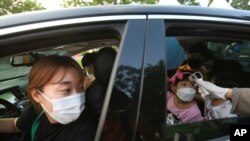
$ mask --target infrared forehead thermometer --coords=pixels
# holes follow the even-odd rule
[[[201,73],[200,72],[197,72],[193,73],[193,74],[189,76],[189,80],[191,81],[195,81],[194,82],[199,79],[202,80],[203,80],[203,77]]]
[[[203,81],[203,77],[201,73],[200,72],[197,72],[193,73],[193,74],[189,76],[189,80],[195,82],[197,82],[199,79],[199,81]],[[209,92],[201,86],[199,86],[199,87],[202,92],[200,93],[207,95],[209,94]]]

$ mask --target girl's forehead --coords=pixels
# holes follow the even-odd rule
[[[188,83],[192,84],[194,82],[187,80],[182,80],[184,81],[180,81],[178,84]]]

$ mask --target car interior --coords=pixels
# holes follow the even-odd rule
[[[217,73],[228,73],[233,74],[232,79],[233,80],[238,84],[238,87],[249,87],[250,66],[249,57],[250,59],[249,52],[250,48],[249,47],[249,41],[245,40],[236,39],[218,38],[201,38],[195,37],[197,38],[191,38],[197,41],[197,42],[201,42],[207,44],[207,48],[211,51],[215,58],[214,58],[212,66],[210,66],[211,71],[211,75],[213,75]],[[182,42],[185,42],[185,39],[182,38],[178,41]],[[193,46],[191,45],[190,44],[189,48]],[[209,77],[210,81],[212,76]],[[185,49],[188,50],[188,48]]]
[[[55,55],[53,54],[70,56],[73,58],[81,65],[81,59],[85,53],[97,52],[103,48],[111,48],[115,53],[118,48],[119,44],[119,40],[112,38],[105,39],[92,40],[81,42],[72,43],[49,47],[42,49],[35,50],[1,58],[3,63],[4,63],[3,74],[7,72],[5,71],[9,69],[12,71],[8,73],[15,74],[15,75],[2,75],[5,76],[0,81],[0,118],[18,117],[22,111],[25,107],[31,104],[27,97],[28,73],[33,64],[38,60],[43,57],[49,55]],[[109,58],[109,51],[103,53],[97,57],[98,63],[95,64],[95,69],[97,70],[96,77],[95,85],[88,90],[90,94],[87,96],[89,103],[85,104],[92,109],[94,115],[98,115],[98,119],[102,108],[103,99],[104,100],[108,82],[116,55],[114,53],[112,58]],[[4,134],[0,133],[1,139],[8,141],[16,140],[17,141],[22,139],[22,134]],[[118,107],[116,102],[110,106],[114,108],[113,110]],[[123,95],[118,98],[124,98]],[[99,94],[95,95],[96,91]],[[98,104],[99,101],[99,106],[94,104]],[[103,64],[107,64],[104,67]],[[95,89],[98,88],[98,91]]]

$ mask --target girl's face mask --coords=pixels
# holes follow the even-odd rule
[[[85,94],[86,93],[82,92],[68,96],[56,99],[50,99],[45,95],[41,92],[39,91],[40,94],[48,101],[52,104],[53,111],[51,112],[49,112],[41,103],[41,105],[43,108],[53,119],[62,124],[67,124],[76,120],[80,115],[84,108],[85,98]]]
[[[180,100],[187,102],[192,101],[194,99],[196,92],[197,91],[193,88],[185,87],[186,88],[181,88],[177,89],[176,95],[177,95]]]

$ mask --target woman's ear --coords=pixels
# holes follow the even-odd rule
[[[34,89],[31,89],[30,93],[32,98],[35,102],[40,103],[40,94],[37,89],[33,88]]]

